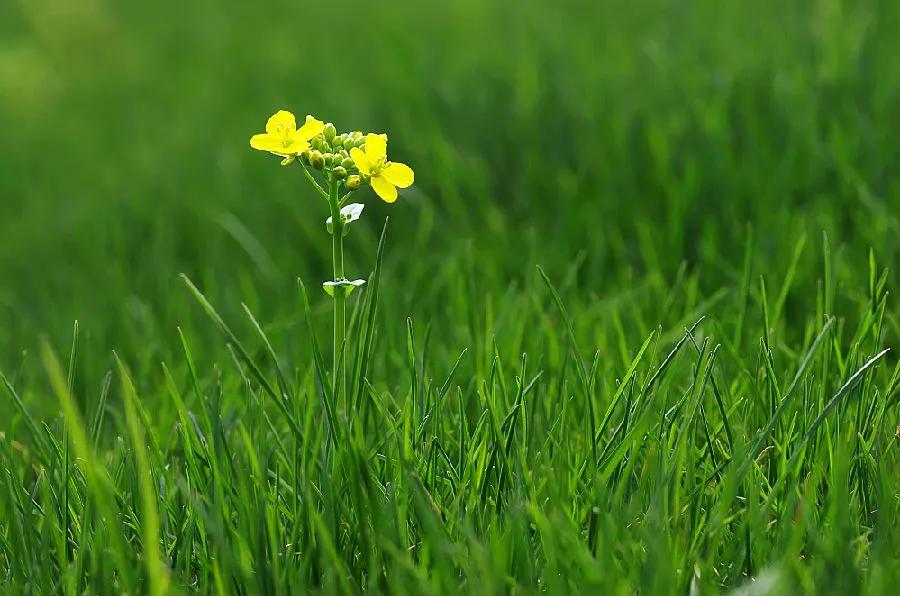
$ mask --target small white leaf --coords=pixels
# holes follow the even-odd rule
[[[330,296],[334,296],[336,287],[341,289],[338,291],[343,291],[345,296],[349,296],[354,289],[366,283],[364,279],[349,280],[345,279],[339,279],[341,280],[323,282],[323,288]]]
[[[351,203],[341,208],[340,213],[343,225],[347,225],[359,219],[364,209],[364,204],[358,203]],[[326,221],[326,227],[329,233],[333,233],[333,222],[332,217],[328,217]]]

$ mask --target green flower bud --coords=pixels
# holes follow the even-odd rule
[[[364,138],[363,132],[359,131],[352,131],[354,132],[350,133],[351,138],[355,141],[357,141]]]
[[[353,160],[348,157],[342,160],[340,164],[341,166],[342,167],[349,171],[355,167]]]
[[[344,133],[336,135],[331,142],[332,146],[338,148],[342,147],[344,141],[347,135]]]
[[[362,180],[359,175],[351,175],[346,179],[345,185],[348,190],[355,190],[359,188],[361,184]]]
[[[301,163],[305,165],[310,165],[310,150],[306,150],[302,152],[301,152],[299,156]]]
[[[354,143],[354,146],[359,148],[363,148],[365,144],[365,139],[366,138],[363,137],[356,139]]]
[[[336,134],[336,129],[332,123],[326,123],[324,130],[324,137],[326,141],[331,142],[334,138]]]
[[[295,156],[293,155],[288,155],[290,156],[286,156],[281,162],[281,166],[285,166],[289,165],[295,161]]]
[[[323,169],[324,165],[324,159],[322,153],[318,150],[313,150],[310,154],[310,163],[314,168],[319,170]]]
[[[324,163],[324,165],[329,167],[333,164],[334,160],[334,155],[331,153],[324,153],[323,157]]]
[[[344,141],[343,146],[343,148],[348,151],[355,146],[355,144],[352,138],[348,138]]]
[[[348,173],[346,169],[341,166],[336,166],[332,171],[335,177],[339,179],[343,179],[347,177]]]
[[[342,160],[349,158],[349,155],[347,151],[343,149],[340,149],[337,153],[338,156],[339,154]]]

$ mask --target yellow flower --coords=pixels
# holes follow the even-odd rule
[[[364,150],[355,147],[350,150],[350,156],[361,174],[369,178],[373,189],[385,202],[392,203],[397,199],[397,187],[408,188],[414,181],[414,171],[408,166],[401,163],[387,161],[386,149],[387,141],[387,134],[368,134],[365,141]]]
[[[312,115],[307,115],[305,123],[297,130],[295,115],[282,109],[268,119],[266,126],[266,133],[254,135],[250,140],[250,146],[255,149],[266,151],[284,157],[296,155],[308,149],[310,140],[324,130],[324,123],[316,119]]]

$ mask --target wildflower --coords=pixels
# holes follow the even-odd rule
[[[404,188],[409,187],[414,181],[414,172],[408,165],[388,161],[386,153],[387,135],[383,134],[369,134],[365,137],[364,150],[357,147],[350,148],[350,156],[361,174],[369,179],[373,189],[380,198],[389,203],[395,202],[397,196],[397,187]]]
[[[347,367],[338,366],[346,337],[346,299],[354,289],[366,283],[364,279],[349,280],[344,273],[343,237],[349,233],[352,223],[360,218],[363,208],[361,203],[343,204],[350,194],[366,183],[370,184],[377,195],[390,204],[398,198],[397,188],[407,188],[414,183],[414,172],[408,165],[387,161],[387,134],[364,134],[360,131],[338,132],[333,123],[324,123],[309,115],[299,129],[294,115],[286,111],[279,111],[267,120],[266,133],[254,135],[250,140],[250,147],[280,156],[284,166],[299,162],[307,179],[326,200],[332,214],[326,221],[326,229],[332,237],[333,280],[324,282],[322,287],[334,300],[334,328],[332,386],[336,399],[343,400],[347,392],[346,383]],[[324,180],[324,185],[317,181],[317,177]],[[348,191],[342,196],[342,188]]]
[[[309,149],[309,141],[321,133],[325,127],[324,123],[316,119],[312,115],[307,115],[305,123],[298,129],[296,125],[296,119],[292,113],[281,110],[268,119],[265,133],[255,135],[249,140],[252,148],[269,152],[282,157],[287,157],[299,154]]]

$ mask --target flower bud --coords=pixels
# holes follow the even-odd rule
[[[301,163],[305,165],[310,165],[310,150],[306,150],[302,152],[301,152],[299,156]]]
[[[353,147],[355,146],[353,139],[348,137],[344,142],[343,144],[343,148],[348,151]]]
[[[327,123],[323,131],[325,140],[330,143],[334,138],[336,134],[336,129],[332,123]]]
[[[364,137],[360,137],[354,141],[354,146],[360,148],[364,148],[365,144],[365,139]]]
[[[342,167],[349,171],[355,167],[353,160],[348,157],[342,160],[340,164],[341,166]]]
[[[341,166],[336,166],[332,171],[335,177],[339,179],[343,179],[347,177],[348,173],[346,169]]]
[[[344,133],[335,136],[331,141],[332,147],[341,148],[345,139],[347,135]]]
[[[334,162],[334,155],[331,153],[324,153],[323,156],[324,165],[328,167],[330,167]]]
[[[324,166],[324,159],[322,153],[318,150],[313,150],[310,154],[310,164],[315,168],[321,170]]]
[[[349,156],[348,152],[344,149],[340,149],[337,153],[338,156],[339,154],[342,160],[343,160],[348,158]]]
[[[355,190],[359,188],[361,184],[362,180],[359,175],[352,175],[347,178],[345,185],[348,190]]]
[[[283,166],[287,166],[294,162],[295,160],[295,156],[293,155],[288,155],[281,161],[281,165]]]

